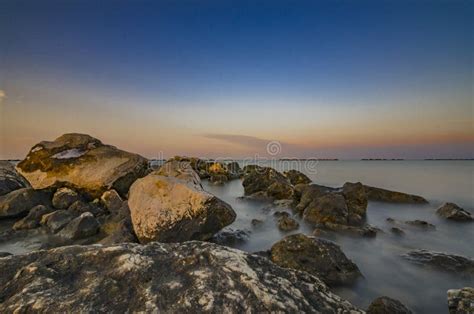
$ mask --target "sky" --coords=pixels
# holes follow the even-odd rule
[[[156,1],[86,0],[1,0],[0,8],[0,159],[23,159],[33,145],[42,140],[53,140],[62,134],[74,132],[90,134],[108,144],[152,158],[178,155],[239,158],[268,154],[268,143],[278,142],[280,158],[474,158],[473,67],[473,41],[474,1],[446,0],[390,1],[386,0],[368,1],[361,0],[297,1],[160,0]]]

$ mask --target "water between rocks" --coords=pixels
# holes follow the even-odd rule
[[[369,202],[367,222],[383,230],[376,238],[359,238],[331,234],[328,238],[339,244],[347,256],[357,264],[364,276],[355,286],[348,288],[336,288],[335,292],[361,308],[366,308],[375,297],[385,295],[398,299],[418,313],[447,313],[446,290],[474,285],[472,280],[415,266],[400,258],[400,255],[412,249],[426,249],[474,257],[474,224],[467,224],[451,222],[439,218],[434,210],[445,201],[453,202],[472,212],[474,208],[474,161],[320,161],[316,164],[312,163],[310,167],[302,161],[259,163],[273,167],[280,171],[295,169],[307,174],[315,183],[335,187],[341,186],[346,182],[360,182],[369,185],[420,195],[429,200],[429,205],[399,205]],[[227,228],[249,231],[249,238],[243,242],[236,242],[233,247],[250,252],[267,250],[277,241],[288,234],[300,232],[311,235],[314,228],[295,217],[300,223],[300,229],[289,233],[281,232],[277,227],[273,212],[268,203],[238,199],[244,191],[240,180],[233,180],[222,186],[212,185],[207,181],[203,181],[204,188],[232,205],[237,214],[237,220]],[[14,239],[0,244],[0,250],[18,254],[35,250],[48,240],[46,234],[39,233],[33,237]],[[406,235],[399,237],[390,232],[391,224],[385,221],[389,217],[402,221],[418,219],[424,220],[436,225],[436,230],[428,231],[402,225]],[[1,221],[0,232],[8,230],[15,221]],[[263,223],[252,227],[251,219],[259,219]]]
[[[417,313],[447,313],[446,290],[474,285],[473,280],[437,271],[429,270],[413,265],[399,256],[412,249],[426,249],[474,257],[474,224],[457,223],[444,220],[436,215],[435,210],[445,201],[453,202],[472,212],[474,208],[474,161],[319,161],[315,168],[307,169],[303,162],[267,162],[279,171],[297,169],[308,175],[314,183],[335,187],[341,186],[346,182],[361,182],[365,184],[420,195],[429,200],[429,205],[399,205],[369,202],[367,222],[383,230],[376,238],[357,238],[348,236],[332,235],[328,238],[339,244],[347,256],[358,265],[365,278],[361,280],[354,287],[334,289],[336,293],[349,300],[362,308],[366,308],[374,298],[384,295],[399,299]],[[204,181],[205,189],[231,204],[237,214],[237,219],[229,228],[249,231],[248,241],[235,243],[233,247],[251,252],[267,250],[277,241],[286,235],[299,232],[311,235],[313,227],[296,218],[300,224],[300,229],[290,233],[280,232],[276,225],[276,221],[266,203],[238,199],[244,192],[240,179],[234,180],[222,186],[216,186]],[[402,221],[418,219],[424,220],[436,225],[436,230],[431,231],[403,225],[405,235],[401,237],[390,233],[391,224],[385,221],[388,216]],[[258,219],[264,222],[256,226],[252,226],[251,219]]]

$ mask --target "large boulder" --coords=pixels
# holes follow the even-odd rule
[[[383,297],[379,297],[372,301],[367,310],[367,314],[410,314],[412,313],[406,306],[399,301],[385,296],[381,296]]]
[[[114,188],[124,197],[127,193],[130,185],[138,178],[147,174],[149,165],[147,160],[141,156],[120,150],[113,146],[103,144],[101,141],[88,135],[72,133],[63,135],[52,142],[44,141],[37,144],[32,148],[25,159],[18,164],[16,168],[30,183],[36,189],[67,186],[72,187],[93,197],[100,197],[104,191]]]
[[[9,218],[26,216],[32,208],[38,205],[50,205],[51,199],[51,193],[44,191],[35,190],[32,188],[22,188],[13,191],[5,195],[0,196],[0,218]]]
[[[29,183],[20,175],[17,172],[12,164],[8,161],[0,161],[0,196],[7,194],[15,190],[23,188],[30,187]]]
[[[298,184],[308,184],[312,182],[306,175],[299,171],[295,170],[287,170],[289,171],[285,171],[284,174],[288,179],[290,182],[292,184],[296,186]]]
[[[474,313],[474,287],[465,287],[461,289],[451,289],[447,291],[448,304],[449,312],[451,314],[470,314]]]
[[[365,191],[369,200],[374,201],[394,203],[419,204],[424,204],[429,202],[426,199],[420,196],[394,191],[384,189],[365,185]]]
[[[430,267],[439,270],[454,273],[462,276],[473,277],[474,279],[474,260],[471,258],[459,255],[449,254],[439,252],[435,252],[426,250],[412,250],[401,256],[413,263],[423,266]]]
[[[0,300],[0,313],[21,312],[95,312],[118,313],[126,312],[201,313],[261,313],[265,312],[346,313],[362,313],[364,312],[334,294],[317,278],[305,272],[281,268],[262,257],[210,243],[193,241],[179,244],[151,243],[147,245],[127,244],[112,246],[70,246],[33,252],[22,256],[11,256],[0,259]]]
[[[179,178],[152,173],[145,177],[136,181],[130,188],[128,203],[135,232],[140,242],[145,243],[150,241],[171,242],[179,242],[191,240],[206,240],[212,237],[215,233],[235,220],[236,215],[231,206],[211,194],[204,191],[200,185]]]
[[[361,275],[357,265],[347,258],[338,245],[330,241],[313,237],[309,237],[302,234],[295,234],[286,237],[273,245],[271,249],[271,260],[276,264],[282,267],[295,269],[305,271],[318,277],[330,286],[346,285],[354,283]]]
[[[457,205],[453,203],[446,203],[437,209],[437,214],[442,217],[446,219],[457,221],[463,221],[470,222],[474,221],[474,220],[470,213]]]
[[[253,167],[246,166],[244,169],[245,175],[242,183],[244,188],[245,195],[249,196],[257,194],[272,199],[291,199],[294,194],[294,188],[290,182],[285,176],[274,169],[269,167],[261,167],[257,166]]]

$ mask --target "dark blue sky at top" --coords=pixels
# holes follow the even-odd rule
[[[449,88],[467,93],[472,83],[473,1],[203,1],[73,1],[40,1],[4,0],[0,3],[0,84],[30,77],[42,77],[76,86],[135,94],[146,98],[158,95],[165,98],[201,97],[203,101],[215,94],[231,97],[242,95],[310,95],[331,93],[351,97],[368,93],[397,94],[414,86],[429,93]]]

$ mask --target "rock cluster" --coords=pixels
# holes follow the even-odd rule
[[[37,251],[21,256],[8,256],[0,259],[0,300],[0,313],[20,312],[102,312],[115,313],[127,311],[132,312],[228,313],[251,312],[364,313],[353,305],[330,292],[326,285],[317,278],[305,272],[277,267],[265,258],[210,243],[192,241],[178,244],[152,243],[147,245],[125,244],[110,246],[70,246],[44,251]]]

